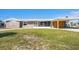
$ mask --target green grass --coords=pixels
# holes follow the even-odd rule
[[[44,49],[49,50],[78,50],[79,48],[79,33],[75,32],[67,31],[63,30],[49,29],[21,29],[19,30],[13,30],[5,31],[2,33],[0,33],[0,49],[3,50],[17,50],[21,49],[19,50],[23,49],[21,50],[25,49],[29,49],[30,51],[30,49],[35,50],[46,50]]]

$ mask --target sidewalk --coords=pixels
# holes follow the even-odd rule
[[[11,30],[23,29],[24,28],[13,28],[11,29],[0,29],[0,31],[4,31]]]
[[[79,29],[73,29],[67,28],[63,29],[51,28],[28,28],[31,29],[53,29],[60,30],[64,30],[76,32],[79,32]],[[16,28],[12,29],[0,29],[0,31],[2,31],[13,30],[24,29],[28,29],[26,28]]]

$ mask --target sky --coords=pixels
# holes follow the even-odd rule
[[[0,9],[0,20],[2,20],[10,18],[24,19],[51,19],[61,17],[70,16],[68,17],[72,16],[75,17],[73,16],[78,17],[79,17],[79,9]]]

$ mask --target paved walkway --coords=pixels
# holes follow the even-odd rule
[[[4,31],[11,30],[17,30],[15,29],[0,29],[0,31]],[[20,29],[19,27],[18,29]]]

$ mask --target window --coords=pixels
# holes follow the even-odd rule
[[[27,23],[25,21],[23,25],[27,25]]]
[[[25,22],[24,25],[27,25]]]

